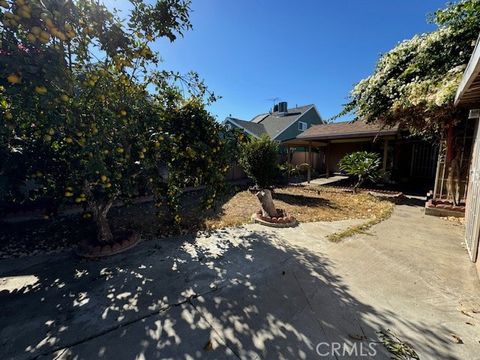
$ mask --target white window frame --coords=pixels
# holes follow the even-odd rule
[[[303,131],[307,130],[308,126],[308,124],[306,122],[300,121],[298,123],[298,129],[299,131]]]

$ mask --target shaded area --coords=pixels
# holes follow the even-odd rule
[[[100,261],[85,261],[68,254],[34,262],[15,260],[0,262],[0,276],[13,284],[18,276],[35,276],[26,284],[18,281],[19,286],[0,293],[3,315],[0,319],[1,359],[31,359],[39,356],[82,359],[102,358],[107,359],[157,358],[185,359],[206,358],[287,359],[318,358],[316,347],[319,342],[344,342],[351,345],[379,341],[376,331],[386,328],[394,330],[402,339],[411,343],[416,351],[430,358],[444,359],[455,358],[454,344],[448,342],[445,336],[453,331],[448,324],[440,322],[431,323],[403,318],[396,310],[366,303],[353,294],[349,280],[340,275],[321,236],[345,227],[347,223],[313,223],[280,232],[253,226],[218,231],[191,236],[146,242],[131,252]],[[376,359],[388,359],[385,350],[379,345]],[[421,334],[422,343],[410,338],[412,334]],[[308,242],[307,234],[317,241]]]
[[[337,208],[327,199],[305,195],[292,194],[284,193],[274,193],[274,200],[278,200],[285,203],[292,205],[298,206],[321,207],[328,207],[333,209]]]
[[[367,180],[362,184],[361,188],[382,191],[396,191],[401,192],[408,195],[421,196],[426,196],[427,192],[433,188],[433,184],[430,182],[426,184],[420,183],[375,183],[369,180]],[[327,187],[350,188],[354,186],[355,180],[354,178],[346,178],[328,184]]]

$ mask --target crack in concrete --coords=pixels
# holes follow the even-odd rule
[[[227,279],[223,280],[224,285],[215,285],[215,287],[201,294],[195,293],[181,301],[176,303],[168,304],[157,309],[149,312],[141,316],[125,321],[123,321],[116,325],[107,328],[101,331],[76,341],[41,352],[28,359],[29,360],[34,360],[44,356],[53,354],[56,352],[61,351],[63,352],[55,357],[57,358],[70,348],[87,342],[117,330],[131,325],[148,318],[159,315],[160,313],[165,312],[174,307],[186,304],[193,306],[194,310],[198,310],[193,304],[191,300],[203,296],[201,297],[207,296],[215,292],[233,285],[227,283]],[[278,264],[271,266],[267,266],[256,273],[259,274],[264,273],[270,269],[284,264],[294,257],[290,256]],[[220,335],[205,318],[203,314],[199,311],[200,316],[202,316],[210,326],[211,330],[215,331],[220,338],[222,338]],[[229,346],[225,344],[232,352],[236,356],[240,358],[238,354]]]
[[[312,313],[316,315],[316,313],[308,297],[305,292],[305,291],[300,283],[296,274],[293,270],[293,275],[295,279],[297,284],[301,290],[303,295],[305,298],[308,305],[308,306],[312,312]],[[325,337],[331,341],[331,340],[327,334],[323,325],[319,319],[315,315],[315,320],[322,330],[323,333]],[[336,360],[339,360],[335,352],[334,354],[333,354]]]
[[[52,348],[47,351],[41,352],[28,359],[33,360],[40,358],[38,357],[54,354],[55,352],[62,351],[64,352],[70,348],[84,343],[102,336],[117,330],[131,325],[139,322],[143,320],[160,314],[167,311],[172,308],[185,304],[191,304],[191,300],[200,296],[205,296],[216,291],[222,287],[217,287],[202,294],[194,294],[188,297],[184,300],[177,303],[170,304],[163,306],[158,309],[149,312],[141,316],[125,321],[121,322],[115,326],[111,326],[101,331],[91,335],[79,340],[60,346]],[[61,356],[61,353],[55,357]]]
[[[188,301],[189,303],[200,315],[209,326],[210,328],[221,340],[224,346],[228,348],[238,359],[242,359],[241,358],[240,354],[239,354],[229,345],[227,340],[223,337],[221,333],[218,332],[215,328],[212,323],[209,322],[207,318],[199,308],[189,299]]]

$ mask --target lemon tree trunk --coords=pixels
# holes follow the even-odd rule
[[[109,201],[103,204],[98,204],[92,207],[93,213],[93,217],[95,221],[97,228],[97,241],[102,244],[113,243],[113,236],[107,217],[108,212],[112,205],[113,201]]]

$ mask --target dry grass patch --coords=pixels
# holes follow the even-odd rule
[[[378,215],[361,224],[350,227],[342,231],[328,235],[327,239],[333,242],[338,242],[345,238],[347,238],[357,234],[367,234],[366,231],[375,225],[389,218],[393,212],[393,205],[394,204],[390,203],[391,207],[387,207]]]
[[[343,191],[310,187],[285,187],[276,189],[273,195],[276,207],[284,209],[300,222],[345,220],[346,219],[371,219],[380,217],[387,210],[394,207],[389,201],[379,200],[367,194],[360,194],[354,195]],[[258,210],[260,206],[256,196],[248,191],[241,191],[226,201],[215,216],[208,217],[205,221],[205,228],[218,228],[248,223],[252,214]]]
[[[113,229],[121,231],[131,229],[140,232],[144,239],[163,237],[194,232],[200,229],[215,229],[249,223],[251,215],[261,207],[255,195],[246,190],[241,191],[232,189],[232,192],[219,201],[219,205],[215,210],[203,211],[200,206],[201,192],[185,194],[182,199],[182,212],[185,216],[180,227],[173,227],[165,221],[166,217],[161,210],[159,216],[153,203],[136,204],[111,209],[109,219]],[[302,222],[317,221],[327,221],[364,218],[367,222],[376,221],[393,208],[391,203],[366,194],[353,195],[340,190],[309,187],[283,187],[275,190],[274,200],[277,207],[282,208]],[[82,240],[95,237],[95,227],[92,221],[83,220],[77,215],[46,221],[42,220],[18,223],[7,223],[0,225],[0,258],[25,255],[58,250],[75,246]],[[334,235],[339,239],[361,229],[348,229],[349,233]]]

